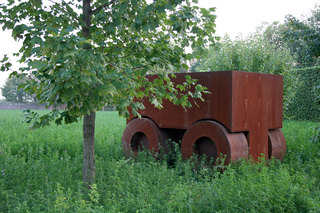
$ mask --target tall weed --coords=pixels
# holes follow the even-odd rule
[[[81,123],[63,126],[51,126],[44,129],[29,131],[27,125],[19,123],[20,111],[0,111],[0,212],[180,212],[320,212],[320,188],[319,184],[320,170],[320,145],[311,138],[318,123],[285,121],[283,131],[287,141],[287,155],[282,163],[276,160],[265,161],[263,157],[259,163],[254,163],[249,159],[243,159],[226,167],[221,174],[222,165],[212,167],[183,160],[177,143],[170,155],[159,155],[155,157],[150,152],[140,152],[136,158],[125,158],[121,146],[121,140],[122,132],[125,126],[125,120],[119,118],[115,112],[98,112],[96,127],[96,175],[95,184],[89,194],[83,193],[82,182],[82,127]]]

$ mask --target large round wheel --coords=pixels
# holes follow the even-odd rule
[[[201,121],[195,123],[189,127],[183,137],[181,147],[181,151],[184,158],[190,158],[194,153],[200,156],[204,154],[207,156],[208,161],[212,159],[216,160],[221,155],[226,156],[225,160],[225,164],[227,164],[242,157],[248,157],[248,144],[245,135],[242,133],[231,133],[223,126],[219,123],[214,121],[207,120]]]
[[[273,157],[277,159],[283,160],[284,157],[286,153],[286,141],[284,135],[280,129],[274,129],[268,131],[268,154],[269,158]]]
[[[135,119],[130,121],[127,125],[124,131],[122,139],[122,145],[127,153],[128,155],[131,151],[135,154],[137,154],[139,150],[149,150],[152,152],[159,152],[159,143],[166,152],[168,146],[166,141],[168,138],[166,134],[161,131],[155,123],[151,119],[145,118]]]

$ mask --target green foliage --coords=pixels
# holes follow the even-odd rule
[[[309,66],[313,66],[319,63],[320,49],[320,28],[319,24],[320,20],[320,5],[316,4],[313,10],[311,10],[311,13],[302,20],[300,20],[293,16],[289,14],[286,18],[285,23],[287,25],[287,29],[283,32],[285,43],[289,43],[291,51],[298,55],[298,62],[300,66],[305,67]]]
[[[72,117],[78,118],[102,108],[106,104],[115,106],[120,115],[128,116],[127,107],[130,106],[135,110],[143,107],[142,103],[134,103],[146,96],[151,97],[151,102],[157,107],[161,107],[162,98],[173,100],[178,97],[179,92],[170,81],[167,73],[160,73],[161,81],[150,82],[144,77],[152,70],[167,70],[172,71],[180,68],[183,61],[205,54],[206,50],[205,44],[214,42],[214,7],[208,10],[191,5],[189,1],[182,0],[156,1],[150,2],[135,0],[129,2],[120,0],[100,1],[82,1],[68,0],[70,1],[53,1],[45,3],[41,1],[9,1],[5,4],[0,5],[0,24],[3,30],[12,30],[12,38],[22,41],[21,50],[14,55],[20,56],[19,62],[27,63],[27,67],[19,68],[24,73],[35,76],[31,80],[21,87],[30,93],[35,94],[39,103],[48,103],[52,105],[66,105],[66,113]],[[11,68],[6,55],[1,62],[3,72]],[[192,47],[194,54],[185,54],[183,49],[188,46]],[[180,105],[187,106],[188,102],[180,101]],[[167,92],[157,92],[170,90],[170,97]],[[12,75],[20,75],[15,71]]]
[[[276,74],[285,74],[293,65],[294,60],[291,56],[287,48],[278,48],[274,45],[269,43],[260,33],[254,33],[245,38],[238,36],[235,40],[231,40],[227,34],[215,47],[211,48],[208,57],[203,59],[200,65],[195,69],[198,71],[206,71],[210,70],[213,71],[232,70],[247,71]]]
[[[259,26],[258,26],[256,30],[262,34],[265,40],[269,41],[272,44],[276,45],[277,48],[286,47],[288,47],[290,50],[292,55],[294,55],[294,51],[293,53],[291,47],[290,43],[286,42],[286,41],[284,38],[284,33],[288,30],[289,26],[278,21],[271,22],[273,23],[264,22]]]
[[[292,70],[290,75],[290,79],[287,80],[292,82],[292,87],[287,88],[287,94],[285,97],[286,100],[284,104],[284,114],[285,118],[289,119],[300,120],[319,121],[320,115],[320,91],[319,89],[320,85],[320,81],[319,77],[320,73],[320,69],[318,66],[313,68],[307,68],[296,70]],[[289,75],[284,77],[289,78]]]
[[[198,60],[191,66],[190,71],[191,72],[196,72],[196,68],[199,66],[201,61],[199,60]]]
[[[308,67],[317,66],[320,64],[319,53],[320,47],[319,32],[320,10],[320,5],[315,4],[314,9],[310,10],[309,14],[303,16],[301,20],[291,15],[287,15],[283,24],[277,21],[270,23],[265,22],[260,26],[258,27],[258,31],[260,31],[264,38],[272,44],[276,45],[277,48],[281,48],[285,47],[289,49],[292,56],[294,56],[296,61],[295,68]]]
[[[317,127],[315,130],[314,136],[312,137],[311,142],[316,143],[320,143],[320,127]]]
[[[320,123],[285,121],[283,131],[286,137],[288,151],[283,163],[276,161],[261,162],[253,164],[249,161],[244,159],[235,164],[229,166],[223,174],[216,168],[195,168],[192,162],[183,161],[178,146],[174,147],[179,153],[171,157],[171,164],[168,163],[166,156],[160,156],[156,159],[149,153],[142,151],[136,159],[125,159],[121,146],[121,137],[125,124],[125,119],[118,117],[116,112],[97,112],[96,160],[97,174],[95,183],[88,194],[82,193],[84,189],[82,183],[78,181],[81,176],[82,165],[82,139],[80,135],[82,128],[80,124],[76,123],[64,126],[54,126],[41,130],[27,131],[28,124],[18,125],[20,111],[8,111],[4,113],[0,111],[0,212],[7,212],[184,212],[320,212],[319,156],[320,148],[320,143],[314,143],[311,137],[315,129]],[[37,111],[41,115],[45,111]]]
[[[14,76],[12,77],[7,79],[4,86],[2,87],[1,88],[1,93],[2,95],[5,99],[5,101],[10,102],[20,103],[34,101],[31,99],[33,99],[31,95],[30,95],[22,89],[18,88],[20,84],[22,84],[26,83],[27,79],[25,78],[19,78]]]

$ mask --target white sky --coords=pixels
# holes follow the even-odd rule
[[[199,6],[207,8],[212,7],[216,7],[216,13],[217,17],[216,22],[216,36],[222,36],[227,32],[233,39],[240,33],[244,34],[250,33],[255,31],[255,28],[265,21],[269,22],[278,21],[283,22],[286,15],[291,14],[300,19],[302,14],[307,14],[310,10],[314,8],[315,4],[320,4],[320,0],[247,0],[198,0]],[[6,31],[4,32],[0,30],[0,59],[2,59],[4,54],[8,54],[12,58],[12,53],[19,51],[19,45],[10,38],[11,32]],[[4,73],[0,71],[0,87],[2,87],[9,74],[8,72]],[[16,60],[11,60],[11,63],[15,64],[15,69],[16,69],[20,66],[14,62]],[[5,0],[0,0],[1,4]],[[0,91],[0,99],[2,97]]]

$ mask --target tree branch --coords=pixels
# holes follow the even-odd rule
[[[93,10],[91,10],[90,15],[100,11],[102,9],[109,6],[109,5],[113,4],[116,0],[112,0],[111,2],[106,3],[99,7]]]
[[[149,65],[145,65],[141,66],[132,68],[132,70],[139,69],[143,68],[148,66]]]

